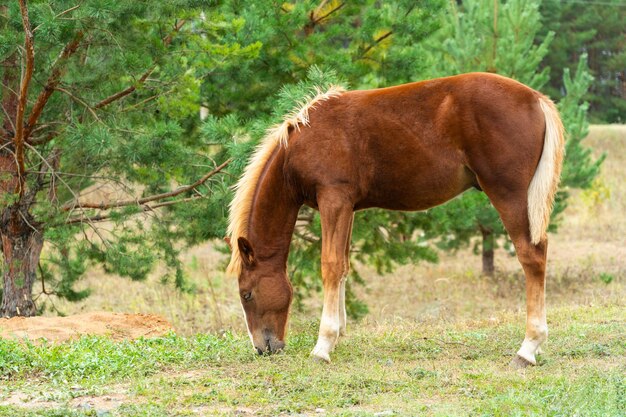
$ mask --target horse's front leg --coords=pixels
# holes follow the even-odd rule
[[[330,362],[330,353],[334,348],[343,326],[345,330],[345,309],[344,304],[345,298],[342,294],[342,281],[345,290],[345,276],[347,272],[346,255],[346,248],[350,235],[353,213],[352,205],[343,202],[340,195],[331,195],[324,199],[318,198],[322,227],[322,258],[321,263],[324,297],[323,311],[320,325],[318,341],[311,354],[315,358]]]
[[[340,336],[345,336],[347,329],[347,315],[345,303],[345,295],[347,276],[348,272],[346,272],[344,277],[341,280],[340,286],[339,303],[339,312],[340,330],[339,332]]]
[[[354,219],[354,213],[353,213],[350,221],[350,225],[348,233],[344,258],[344,275],[341,281],[340,288],[339,308],[340,326],[340,336],[345,336],[347,327],[347,317],[345,301],[346,284],[350,270],[350,254],[351,238]]]

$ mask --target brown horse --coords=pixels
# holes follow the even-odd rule
[[[443,203],[472,187],[483,190],[499,213],[512,240],[526,277],[527,305],[526,336],[512,363],[521,366],[536,363],[535,355],[547,337],[545,305],[546,231],[560,175],[564,146],[563,127],[554,104],[540,93],[513,80],[492,74],[472,73],[380,89],[348,92],[336,87],[319,94],[271,130],[258,148],[239,183],[231,207],[228,236],[233,243],[229,272],[238,275],[240,295],[251,340],[258,353],[275,352],[283,348],[293,290],[285,270],[289,247],[299,208],[304,204],[319,210],[322,224],[322,272],[324,301],[318,341],[311,355],[326,361],[346,325],[344,295],[354,211],[374,207],[405,211],[423,210]]]

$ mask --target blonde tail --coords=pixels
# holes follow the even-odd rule
[[[546,124],[543,151],[538,165],[528,190],[528,212],[530,228],[531,242],[537,244],[546,237],[546,232],[549,222],[555,196],[560,178],[564,149],[564,128],[557,109],[553,102],[544,96],[539,99],[539,104],[544,114]]]

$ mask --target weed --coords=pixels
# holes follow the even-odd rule
[[[598,276],[599,279],[606,284],[610,284],[614,279],[615,278],[614,275],[607,273],[603,273],[605,272],[601,273]]]

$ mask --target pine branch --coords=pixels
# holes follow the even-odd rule
[[[315,19],[313,22],[314,25],[329,17],[331,15],[339,10],[345,6],[345,3],[341,3],[336,7],[331,10],[327,13],[321,16],[315,18]]]
[[[58,19],[71,12],[79,8],[80,8],[81,4],[79,4],[72,7],[61,12],[54,16],[54,19]],[[33,29],[33,33],[37,32],[42,25],[41,23]],[[82,1],[84,0],[80,0]]]
[[[154,63],[139,79],[135,84],[128,87],[100,101],[100,102],[93,106],[93,109],[99,109],[104,107],[112,103],[125,97],[135,91],[137,87],[145,83],[145,82],[155,69],[157,65]],[[181,20],[175,24],[173,29],[173,33],[177,33],[184,25],[186,22],[186,20]],[[165,47],[169,46],[173,38],[173,34],[170,34],[163,38],[163,42]]]
[[[60,87],[55,87],[55,91],[56,90],[65,94],[73,100],[80,104],[81,105],[87,110],[91,113],[95,120],[100,121],[101,121],[97,114],[96,113],[89,105],[89,104],[69,91]]]
[[[322,16],[317,16],[329,1],[325,0],[314,10],[310,12],[309,16],[309,20],[304,27],[304,31],[306,35],[310,35],[313,31],[316,25],[336,12],[345,6],[345,3],[341,3],[337,6],[332,9]]]
[[[55,169],[53,165],[51,165],[49,161],[32,145],[27,142],[25,144],[32,152],[38,156],[42,163],[46,165],[46,166],[50,171],[52,178],[57,177],[62,184],[66,187],[69,193],[73,195],[76,201],[78,200],[78,197],[74,191],[64,179],[57,174]],[[56,187],[53,183],[51,187]]]
[[[61,12],[56,15],[55,14],[55,19],[59,18],[64,15],[73,11],[77,9],[82,5],[80,4],[77,5],[72,7]]]
[[[33,107],[25,129],[25,140],[28,140],[40,116],[50,97],[58,86],[65,71],[65,66],[69,57],[71,57],[77,50],[84,36],[84,32],[80,31],[75,35],[73,40],[68,43],[63,49],[54,63],[50,74],[43,89],[37,98]]]
[[[138,86],[143,84],[146,80],[152,73],[156,67],[156,64],[153,64],[139,79],[135,84],[130,86],[125,89],[114,94],[100,101],[100,102],[93,106],[94,109],[99,109],[104,107],[130,94],[136,90]]]
[[[109,213],[98,214],[94,216],[86,216],[82,215],[70,218],[66,220],[64,224],[67,225],[86,222],[90,223],[104,221],[109,219],[114,216],[114,213],[108,212]],[[155,210],[155,209],[174,205],[187,202],[198,200],[205,197],[202,195],[195,195],[197,196],[189,197],[177,200],[172,200],[164,202],[151,205],[146,204],[141,206],[141,213]]]
[[[24,118],[26,107],[30,82],[32,78],[34,67],[34,52],[33,35],[29,18],[26,0],[19,0],[19,3],[25,37],[25,43],[26,63],[21,83],[16,116],[14,141],[17,164],[18,188],[20,198],[23,194],[24,190],[24,179],[23,175],[25,170],[24,163],[24,144],[25,140],[24,123]]]
[[[165,47],[169,46],[173,38],[173,34],[178,33],[182,27],[186,24],[186,20],[183,19],[177,22],[176,22],[173,28],[173,32],[168,35],[164,38],[163,37],[163,42]]]
[[[196,188],[221,171],[232,162],[232,158],[227,160],[216,168],[199,179],[195,182],[189,185],[180,187],[175,190],[165,193],[158,194],[138,199],[116,201],[108,203],[103,201],[97,204],[91,203],[81,203],[76,200],[61,207],[62,211],[68,211],[76,209],[97,209],[104,210],[121,207],[135,205],[143,205],[147,203],[173,197]]]
[[[392,35],[393,31],[391,30],[386,33],[375,39],[374,43],[369,45],[363,51],[360,55],[360,58],[363,58],[368,52],[379,44],[385,39]]]
[[[51,141],[59,135],[63,130],[55,130],[42,137],[32,138],[26,143],[28,143],[33,146],[39,146],[47,143]]]

